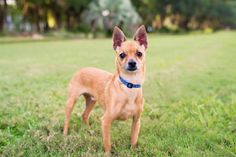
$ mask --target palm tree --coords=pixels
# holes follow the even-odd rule
[[[107,35],[110,35],[114,26],[118,26],[122,28],[128,35],[130,35],[134,32],[130,31],[135,29],[133,28],[136,27],[141,23],[141,19],[140,17],[132,5],[132,4],[130,0],[114,0],[116,1],[110,0],[97,0],[90,3],[88,9],[84,14],[84,18],[85,22],[89,24],[95,37],[96,37],[96,30],[99,29],[103,29],[106,31]]]

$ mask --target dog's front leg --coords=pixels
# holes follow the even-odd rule
[[[135,117],[134,115],[133,120],[131,131],[131,145],[133,148],[137,146],[136,145],[138,140],[138,138],[140,127],[140,115],[136,116]]]
[[[105,114],[104,114],[102,118],[102,131],[103,139],[104,149],[106,154],[109,154],[111,149],[110,133],[110,131],[112,122],[111,117],[110,117]]]

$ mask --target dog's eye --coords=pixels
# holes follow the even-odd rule
[[[127,56],[126,55],[124,52],[119,55],[121,59],[123,59]]]
[[[136,54],[138,57],[142,57],[143,54],[141,52],[137,51]]]

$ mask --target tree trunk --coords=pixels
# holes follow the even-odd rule
[[[4,0],[4,5],[2,6],[0,6],[0,32],[3,32],[4,23],[7,11],[7,4],[6,0]]]

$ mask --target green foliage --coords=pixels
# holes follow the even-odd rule
[[[179,26],[179,28],[184,30],[199,29],[211,28],[215,29],[224,28],[236,28],[236,1],[230,0],[180,0],[182,1],[176,0],[154,0],[156,1],[148,0],[142,0],[138,1],[134,0],[132,2],[136,7],[139,13],[144,20],[146,25],[152,25],[155,20],[156,15],[161,15],[161,27],[165,27],[164,23],[165,19],[170,18],[171,15],[171,21]]]
[[[56,0],[58,1],[50,0],[27,0],[23,1],[17,1],[17,5],[19,9],[24,17],[24,20],[29,22],[33,24],[34,27],[36,24],[36,30],[34,31],[40,31],[39,25],[41,23],[45,25],[42,31],[46,31],[49,30],[48,23],[48,14],[49,10],[51,12],[53,17],[56,22],[56,26],[52,29],[61,29],[66,26],[66,30],[67,29],[71,31],[75,30],[77,28],[78,24],[81,20],[80,17],[82,13],[87,7],[87,6],[90,1],[84,0]]]
[[[173,6],[173,13],[180,13],[184,18],[184,20],[189,20],[194,17],[197,21],[202,22],[209,21],[207,22],[212,23],[210,27],[216,28],[228,26],[234,26],[236,21],[230,20],[232,17],[236,17],[236,15],[234,11],[235,7],[232,7],[230,3],[224,0],[183,0],[177,3],[174,0],[171,5]]]
[[[114,122],[112,129],[113,156],[236,156],[236,73],[235,50],[236,32],[220,32],[208,35],[199,34],[195,35],[163,36],[150,35],[146,62],[147,66],[146,81],[144,85],[145,106],[141,121],[142,125],[137,149],[131,150],[129,143],[131,121],[123,122]],[[66,96],[67,85],[74,72],[81,67],[92,66],[114,72],[114,54],[110,39],[102,39],[98,40],[81,40],[26,42],[0,43],[0,116],[0,156],[103,156],[102,139],[101,135],[100,118],[102,114],[101,108],[95,108],[90,119],[91,126],[82,125],[81,116],[76,113],[82,113],[84,108],[84,101],[79,99],[72,114],[69,137],[64,138],[62,134]],[[5,40],[1,38],[0,42]]]
[[[128,35],[132,35],[132,30],[142,23],[143,24],[149,27],[150,31],[157,30],[178,32],[203,29],[204,31],[231,28],[236,28],[236,0],[153,0],[78,0],[26,0],[22,1],[17,1],[17,7],[4,7],[1,5],[0,10],[1,14],[0,19],[0,28],[2,32],[3,22],[6,15],[2,13],[8,12],[17,18],[16,13],[19,15],[23,15],[23,20],[14,20],[17,26],[19,27],[19,23],[29,22],[31,24],[32,28],[31,32],[46,32],[50,30],[56,30],[65,29],[72,32],[81,31],[91,31],[95,37],[97,32],[105,30],[106,35],[111,35],[113,27],[116,25],[121,27]],[[49,21],[53,21],[51,25]]]
[[[91,29],[97,29],[97,28],[101,29],[105,29],[107,32],[111,34],[112,30],[113,30],[114,26],[118,26],[122,28],[124,31],[130,35],[133,33],[132,31],[134,27],[137,27],[141,22],[141,20],[131,3],[130,0],[118,0],[114,1],[108,0],[96,0],[92,2],[89,5],[87,12],[85,12],[84,17],[85,21],[93,28]]]

